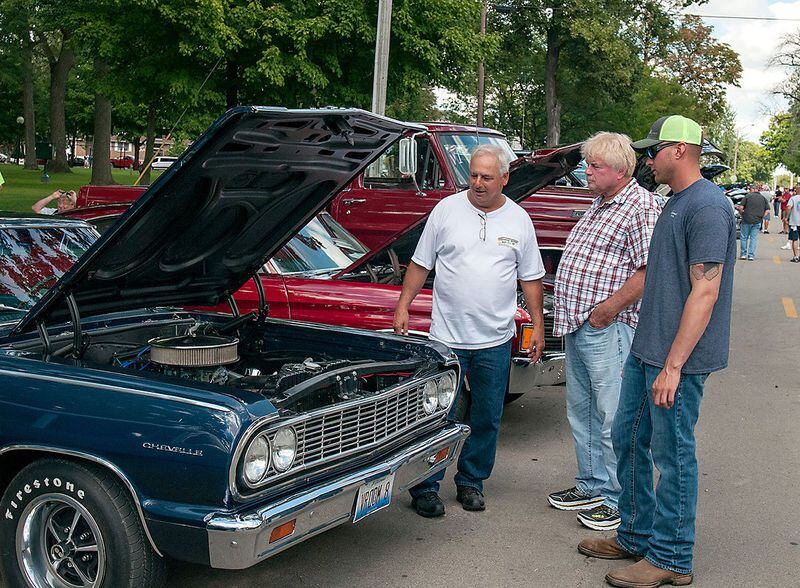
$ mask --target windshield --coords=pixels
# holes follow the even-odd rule
[[[479,145],[494,145],[505,149],[511,162],[517,157],[504,137],[487,135],[478,135],[474,133],[454,134],[444,134],[440,134],[440,140],[445,152],[448,165],[453,173],[456,183],[459,187],[464,188],[469,187],[469,162],[472,151]]]
[[[0,322],[21,318],[42,297],[91,245],[97,239],[97,233],[91,229],[83,227],[52,227],[44,228],[20,227],[0,230]]]
[[[272,261],[281,274],[304,273],[327,273],[342,270],[366,254],[368,250],[327,213],[322,213],[313,219],[274,256]]]

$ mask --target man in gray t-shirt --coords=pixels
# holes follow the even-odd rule
[[[621,521],[616,538],[583,540],[577,549],[585,555],[609,559],[642,558],[638,563],[611,571],[605,578],[613,586],[655,586],[663,584],[691,584],[698,480],[694,433],[705,381],[709,373],[727,367],[734,262],[736,253],[735,219],[726,198],[714,184],[702,178],[699,166],[703,130],[695,121],[675,115],[658,119],[647,138],[632,144],[635,149],[644,153],[657,182],[669,184],[674,193],[663,209],[651,238],[640,320],[624,370],[619,404],[611,435],[618,461],[617,476],[623,488],[618,502]],[[659,482],[653,492],[654,467],[660,471]]]

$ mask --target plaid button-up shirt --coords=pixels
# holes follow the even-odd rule
[[[619,290],[628,278],[647,263],[649,243],[661,208],[654,195],[640,186],[633,178],[629,183],[610,201],[603,203],[602,196],[597,197],[591,206],[570,232],[557,270],[554,293],[554,336],[561,336],[576,330],[586,321],[594,308]],[[640,300],[621,311],[616,320],[635,328],[638,320]]]

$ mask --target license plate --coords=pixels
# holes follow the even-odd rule
[[[394,473],[385,477],[363,485],[359,488],[357,496],[355,511],[353,521],[354,523],[375,512],[390,505],[394,478]]]

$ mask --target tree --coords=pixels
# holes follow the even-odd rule
[[[738,86],[742,71],[742,67],[738,54],[727,44],[716,41],[711,34],[713,29],[703,24],[699,16],[684,16],[679,28],[669,32],[662,52],[651,57],[648,63],[656,75],[675,82],[713,114],[721,115],[726,105],[725,85]]]
[[[788,112],[777,114],[772,117],[768,128],[761,136],[761,143],[769,155],[771,164],[774,166],[782,164],[795,174],[800,174],[800,130],[798,130],[798,112],[799,108],[796,103]]]

